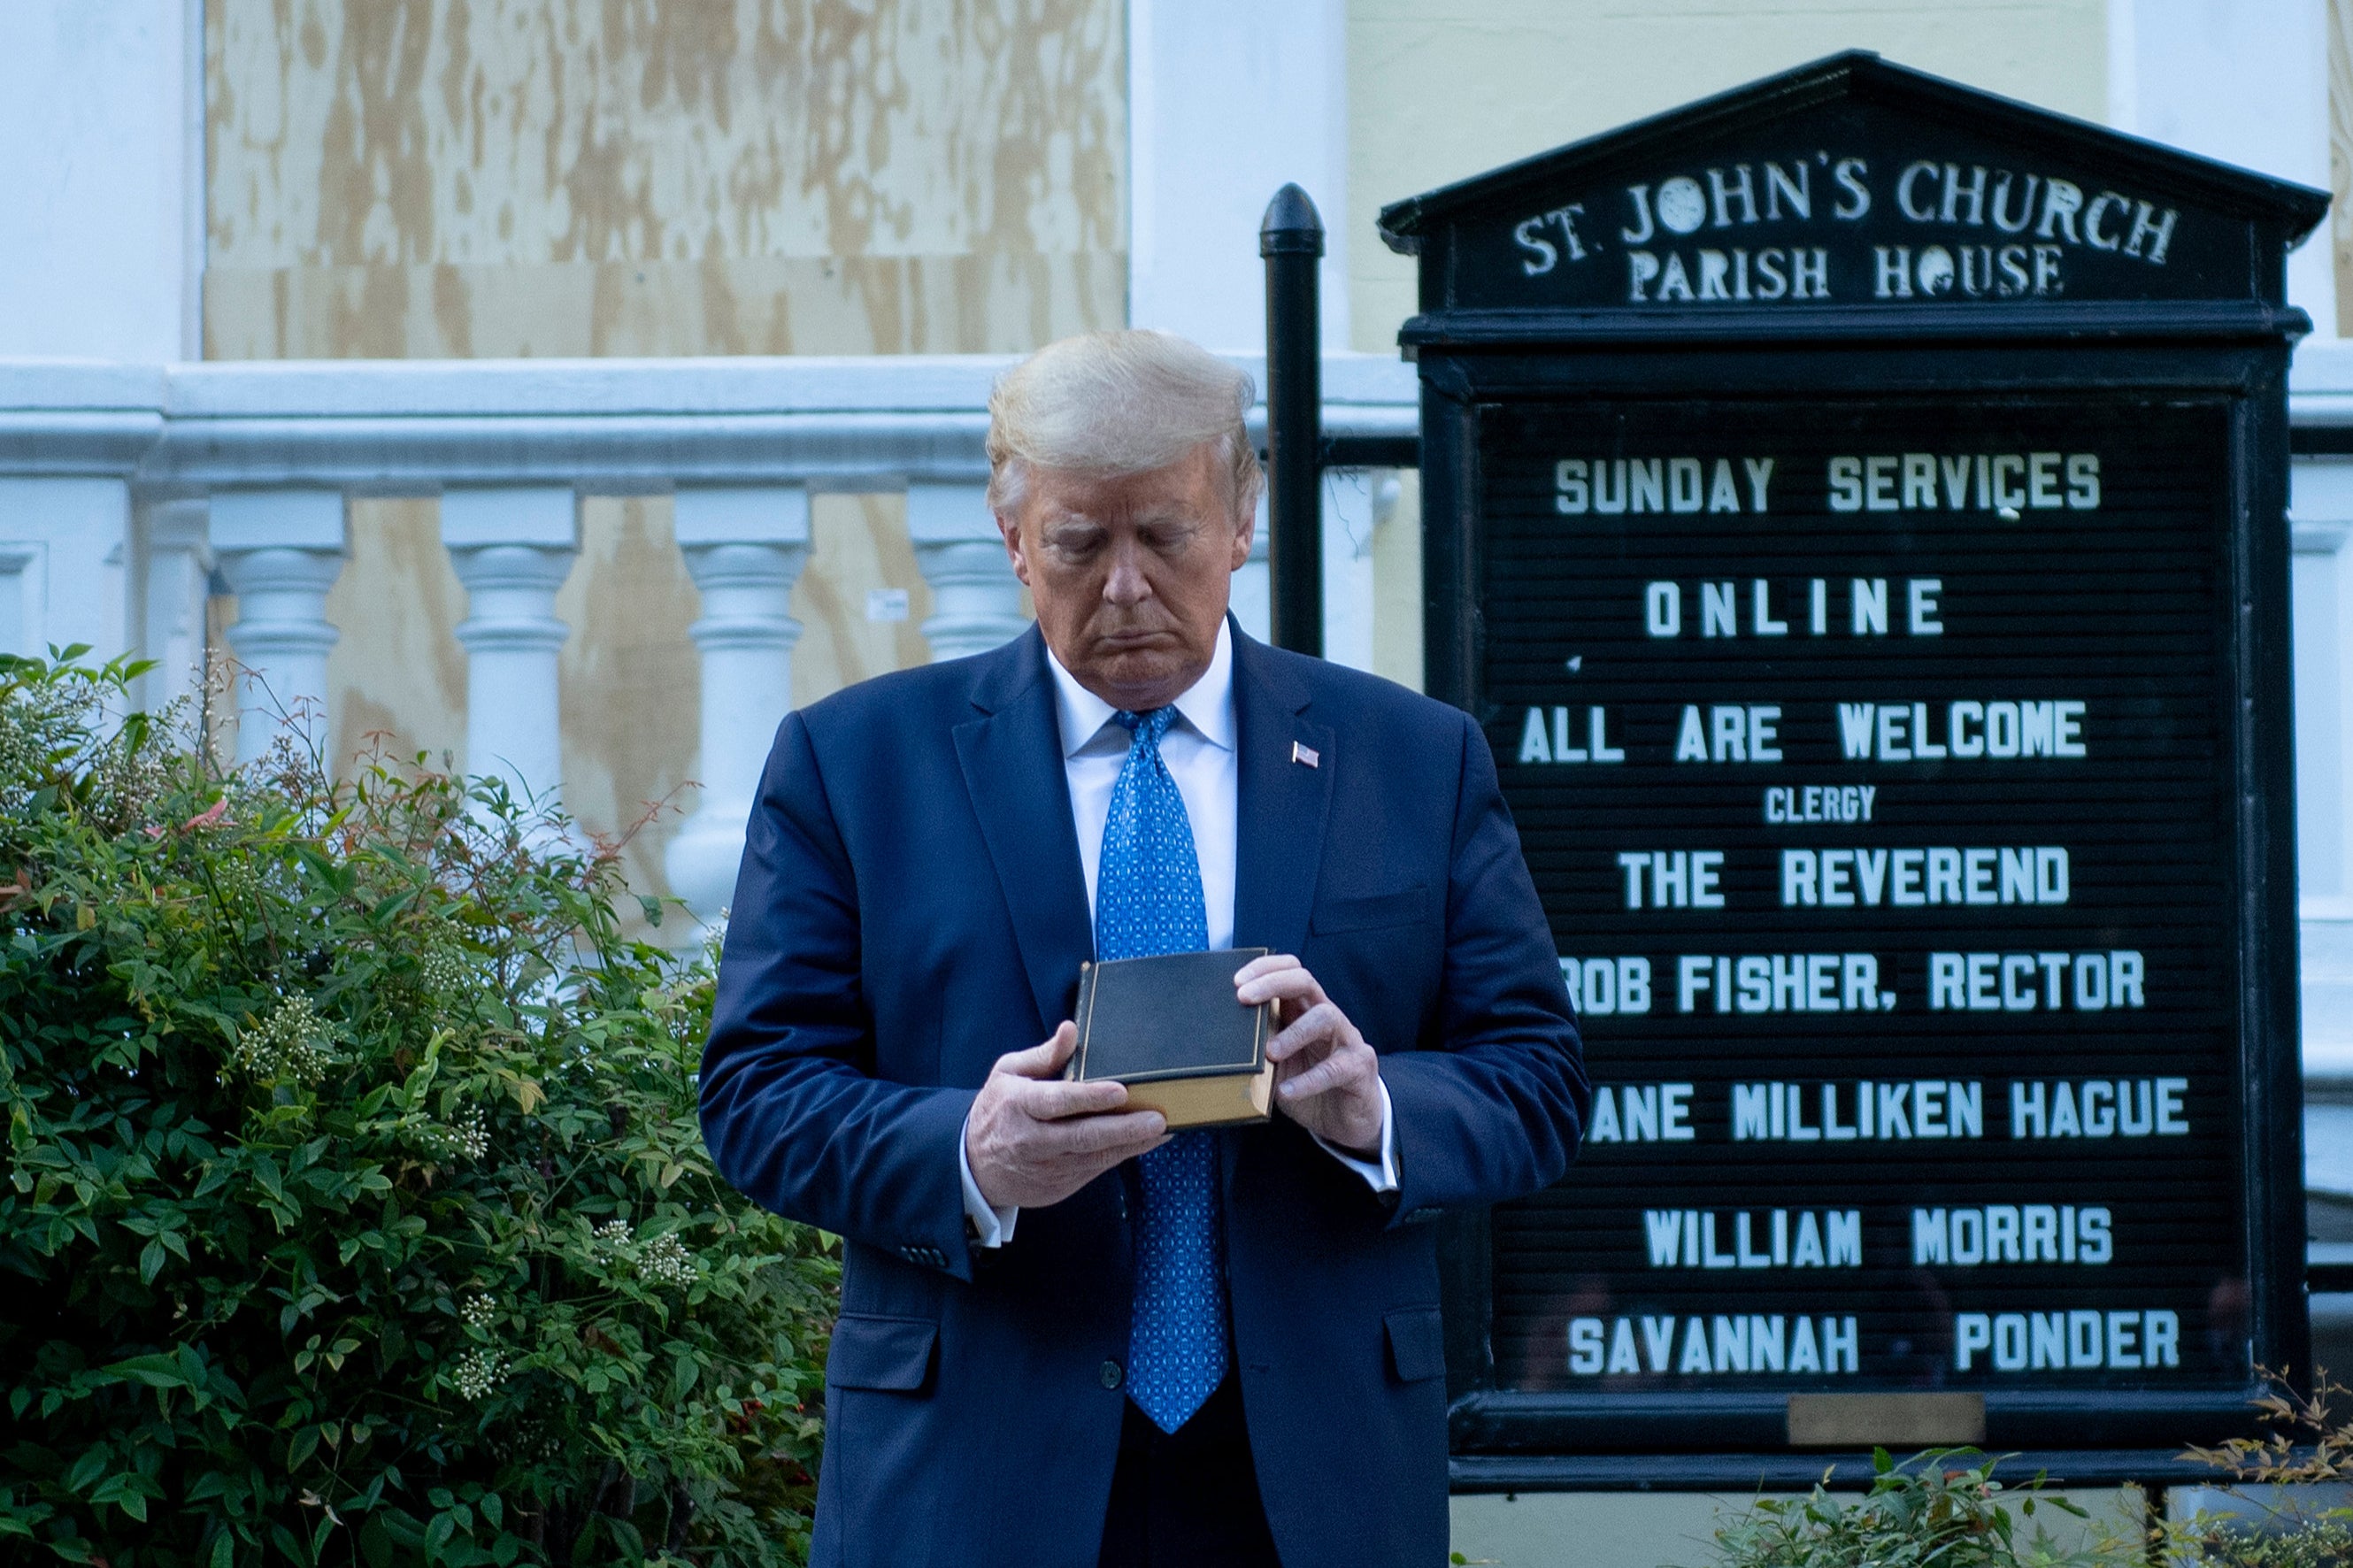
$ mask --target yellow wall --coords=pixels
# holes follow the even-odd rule
[[[1354,345],[1373,352],[1394,350],[1397,326],[1414,310],[1413,262],[1381,245],[1373,227],[1381,205],[1844,48],[1873,47],[1894,60],[2066,112],[2100,120],[2105,110],[2105,0],[1841,0],[1799,5],[1788,0],[1349,0],[1348,21],[1350,301]]]

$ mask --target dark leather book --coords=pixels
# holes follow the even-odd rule
[[[1264,1051],[1274,1025],[1274,1005],[1243,1006],[1235,996],[1235,973],[1268,950],[1251,948],[1172,954],[1082,964],[1075,1012],[1078,1042],[1066,1076],[1078,1080],[1113,1079],[1129,1086],[1128,1107],[1160,1110],[1171,1129],[1250,1123],[1269,1119],[1273,1068]]]

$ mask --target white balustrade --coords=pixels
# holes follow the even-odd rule
[[[206,627],[206,617],[213,560],[208,537],[208,502],[203,498],[180,498],[153,502],[144,509],[143,526],[143,598],[138,603],[142,651],[156,666],[142,679],[141,703],[151,711],[160,711],[180,698],[194,698],[204,674]]]
[[[328,698],[326,659],[339,635],[325,617],[325,597],[343,569],[345,552],[344,496],[337,489],[226,490],[212,497],[208,533],[212,552],[237,604],[237,618],[226,634],[237,668],[233,685],[238,717],[237,758],[241,764],[260,759],[280,735],[323,752]]]
[[[0,647],[30,652],[71,640],[158,659],[138,700],[157,708],[191,689],[203,650],[208,587],[224,585],[237,597],[227,647],[237,664],[238,757],[254,760],[291,728],[325,753],[330,592],[345,566],[349,495],[440,495],[442,544],[470,602],[457,636],[468,659],[464,766],[550,805],[561,801],[563,747],[557,661],[569,632],[554,605],[579,552],[577,494],[676,494],[677,543],[703,604],[693,627],[703,684],[695,807],[663,848],[670,886],[707,922],[728,900],[762,761],[789,700],[797,626],[788,603],[809,552],[809,490],[905,493],[907,536],[934,603],[922,629],[937,659],[997,647],[1029,624],[986,498],[987,393],[1012,356],[643,361],[213,363],[100,366],[0,361]],[[1326,429],[1334,436],[1396,438],[1417,429],[1419,392],[1412,367],[1386,355],[1330,355],[1324,363]],[[1352,661],[1365,640],[1364,499],[1350,489],[1327,506],[1327,614]],[[1264,636],[1267,595],[1263,524],[1233,604],[1247,630]],[[1263,384],[1256,356],[1234,358]]]
[[[987,505],[985,484],[912,484],[906,493],[906,526],[918,567],[932,590],[934,612],[920,628],[931,645],[934,662],[987,651],[1020,634],[1029,624],[1021,613],[1021,585],[1012,571],[1000,531]]]
[[[469,616],[454,629],[469,658],[465,769],[472,774],[501,776],[515,798],[554,809],[561,806],[562,748],[558,657],[570,629],[554,613],[554,598],[573,568],[579,548],[577,500],[570,487],[510,486],[450,489],[441,498],[441,537],[457,576],[469,593]]]
[[[809,549],[809,492],[798,486],[681,488],[675,497],[675,533],[689,572],[702,595],[702,616],[689,630],[701,653],[700,804],[667,847],[664,869],[671,889],[706,926],[715,922],[732,893],[758,778],[776,731],[791,705],[792,653],[803,629],[787,606]]]
[[[0,478],[0,652],[45,658],[50,647],[87,644],[97,659],[111,658],[131,646],[125,625],[125,590],[129,524],[129,489],[121,479],[89,477]]]

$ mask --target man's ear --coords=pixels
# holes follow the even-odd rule
[[[1018,520],[1002,513],[995,513],[995,519],[1002,535],[1008,558],[1018,580],[1026,586],[1030,585],[1030,578]]]
[[[1229,572],[1239,571],[1248,561],[1254,542],[1257,509],[1254,497],[1252,504],[1240,513],[1229,555]]]

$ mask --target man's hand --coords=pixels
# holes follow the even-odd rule
[[[1275,1001],[1280,1031],[1267,1046],[1267,1057],[1276,1064],[1276,1102],[1288,1116],[1327,1142],[1368,1161],[1379,1159],[1383,1107],[1377,1055],[1295,956],[1271,953],[1250,962],[1236,974],[1238,1000],[1248,1006]]]
[[[1060,1202],[1099,1175],[1166,1141],[1165,1121],[1157,1111],[1125,1111],[1126,1088],[1116,1082],[1066,1082],[1059,1075],[1076,1046],[1076,1027],[1066,1020],[1050,1039],[1034,1047],[1005,1055],[997,1060],[974,1103],[965,1124],[965,1155],[975,1184],[991,1207],[1044,1207]]]

